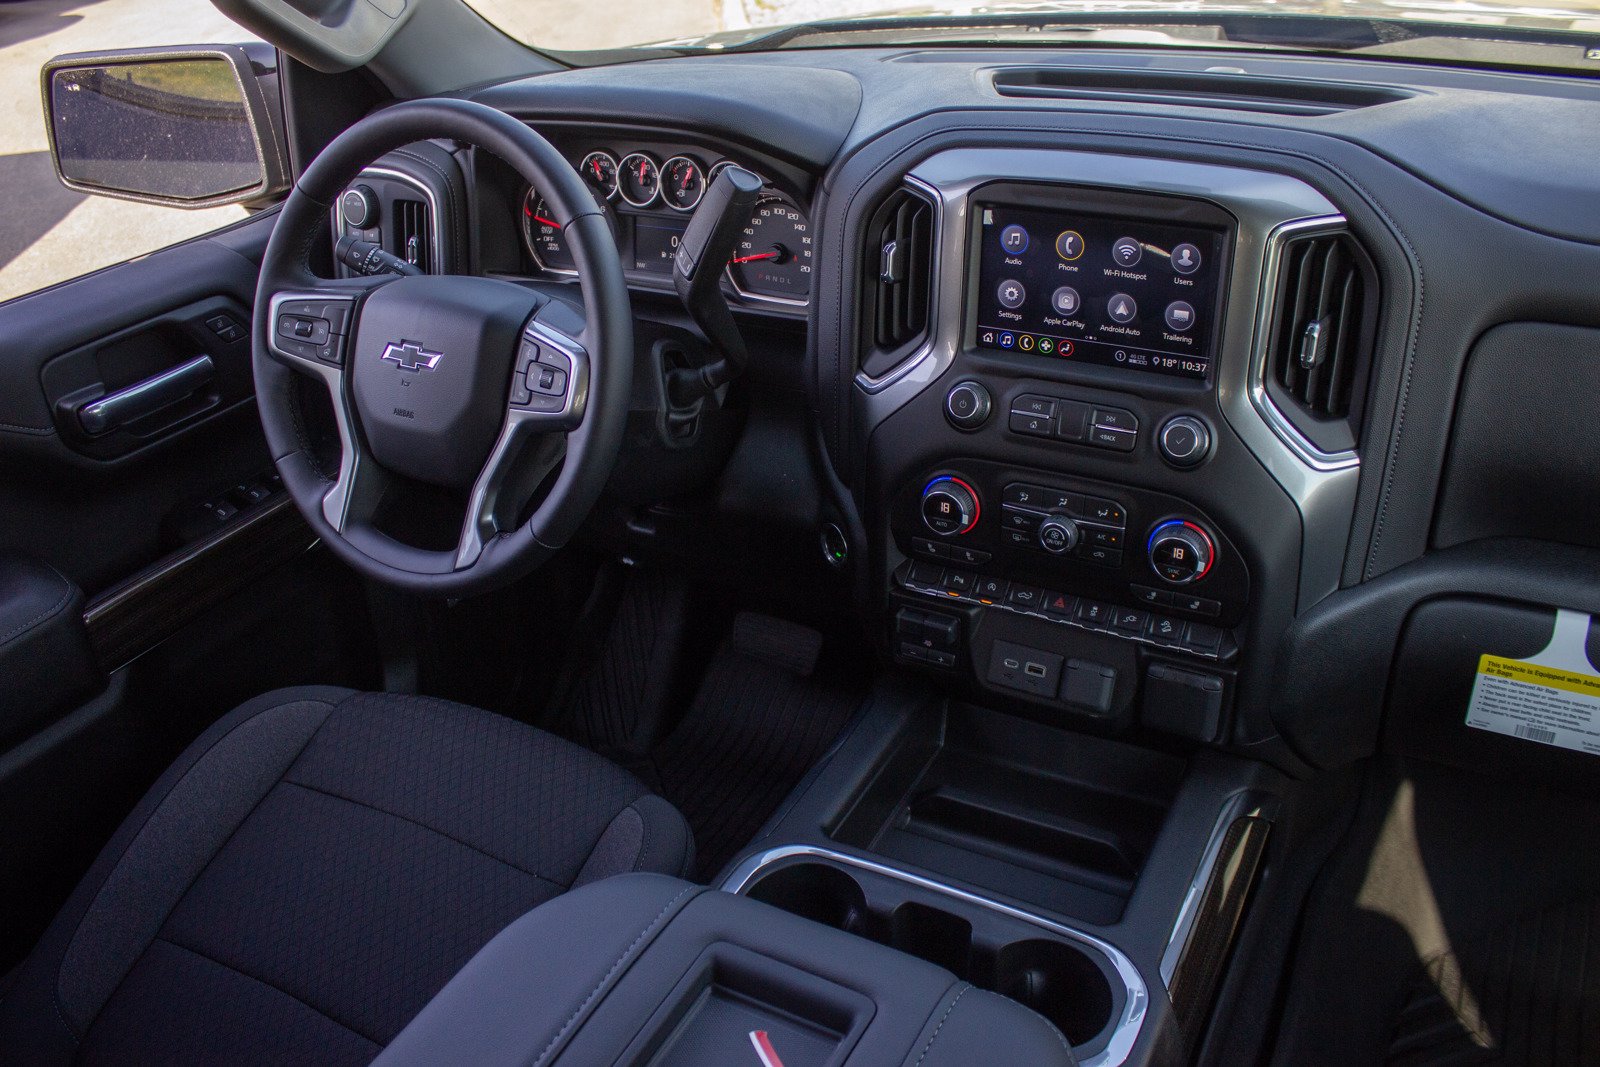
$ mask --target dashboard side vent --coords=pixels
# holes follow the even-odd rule
[[[862,371],[875,378],[891,369],[929,334],[933,277],[934,207],[927,199],[906,187],[894,191],[875,211],[867,227],[862,256]]]
[[[1375,272],[1367,255],[1348,233],[1336,232],[1288,238],[1281,249],[1274,318],[1267,334],[1265,385],[1276,406],[1320,452],[1330,455],[1354,450],[1374,344],[1378,297]]]
[[[421,201],[409,199],[397,199],[393,202],[396,233],[395,253],[408,262],[418,267],[425,273],[433,273],[432,252],[432,238],[428,206]]]

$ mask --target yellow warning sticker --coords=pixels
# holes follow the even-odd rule
[[[1560,610],[1549,647],[1527,660],[1482,654],[1466,718],[1467,726],[1578,751],[1600,754],[1600,673],[1596,673],[1585,652],[1591,619],[1584,613]]]

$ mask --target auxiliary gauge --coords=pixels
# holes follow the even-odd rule
[[[699,203],[707,187],[705,175],[698,163],[686,156],[678,156],[667,161],[661,168],[662,181],[661,186],[663,199],[669,207],[682,212],[692,211]]]
[[[619,189],[621,197],[629,204],[642,208],[651,206],[660,192],[660,171],[656,161],[643,152],[625,156],[619,164]]]
[[[590,153],[582,160],[579,170],[588,185],[598,198],[611,200],[618,192],[618,164],[616,158],[607,151],[598,150]]]

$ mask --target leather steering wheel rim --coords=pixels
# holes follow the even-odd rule
[[[600,208],[581,179],[551,143],[511,116],[479,103],[446,99],[403,102],[363,119],[340,135],[305,170],[285,200],[262,262],[253,316],[253,371],[262,429],[287,491],[312,528],[337,554],[363,576],[416,593],[456,598],[498,587],[527,574],[568,541],[592,510],[617,458],[632,394],[632,308],[616,247]],[[560,475],[524,523],[483,524],[471,513],[464,517],[463,545],[449,555],[413,548],[361,523],[347,526],[329,502],[342,483],[353,482],[363,441],[361,428],[349,412],[353,367],[358,358],[370,356],[370,341],[361,336],[361,315],[369,294],[380,291],[373,279],[326,280],[313,275],[310,252],[326,233],[331,206],[360,170],[393,149],[427,139],[450,138],[493,152],[538,190],[561,219],[584,297],[583,328],[575,333],[532,322],[547,350],[571,353],[568,407],[578,415],[566,425]],[[281,307],[286,293],[302,300],[346,301],[351,309],[344,350],[337,365],[287,358],[281,336],[273,346],[275,297]],[[321,469],[299,407],[297,378],[321,377],[332,392],[345,452],[337,475]],[[508,415],[492,463],[511,428],[515,411]],[[347,508],[352,485],[344,484],[340,507]],[[479,279],[484,285],[510,286],[512,283]],[[404,279],[422,287],[429,277]],[[529,290],[535,309],[544,302]],[[479,545],[471,532],[482,527]]]

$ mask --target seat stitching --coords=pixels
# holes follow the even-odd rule
[[[593,989],[566,1020],[560,1030],[553,1036],[534,1062],[534,1067],[539,1067],[567,1033],[589,1005],[602,991],[613,976],[624,964],[637,947],[649,936],[668,914],[685,896],[701,891],[702,887],[691,885],[678,893],[664,906],[660,912],[621,954]]]
[[[62,964],[70,953],[83,924],[83,920],[104,891],[106,882],[126,858],[150,824],[171,796],[188,778],[196,767],[219,745],[247,723],[255,721],[260,716],[294,703],[313,703],[322,704],[336,711],[340,704],[312,697],[302,701],[292,701],[282,704],[275,704],[264,708],[247,718],[241,720],[215,741],[202,753],[194,759],[186,770],[152,809],[108,871],[73,931],[73,935],[68,941],[62,957]],[[212,855],[205,865],[166,912],[156,936],[160,937],[159,930],[164,927],[192,889],[210,868],[212,864],[230,845],[239,831],[259,809],[261,803],[273,790],[269,786]],[[57,1013],[67,1024],[69,1033],[76,1044],[80,1044],[84,1035],[77,1033],[75,1028],[66,1018],[63,1007],[60,1003],[61,970],[58,966],[52,994]],[[132,968],[130,965],[129,972],[125,972],[105,1001],[101,1004],[85,1028],[85,1035],[107,1005],[116,995]],[[299,757],[326,725],[328,720],[332,718],[333,710],[326,717],[306,739],[295,759]]]
[[[193,946],[159,935],[156,939],[183,951],[190,953],[215,965],[272,989],[306,1007],[353,1034],[381,1049],[385,1043],[342,1021],[323,1009],[275,983],[222,960]]]
[[[73,587],[60,573],[52,567],[57,577],[61,578],[64,588],[58,600],[41,614],[35,616],[20,624],[0,637],[0,649],[13,640],[25,634],[58,614],[66,605],[71,598]]]
[[[915,1062],[915,1067],[920,1067],[931,1050],[951,1014],[967,993],[975,987],[969,984],[965,984],[960,993],[951,1001]]]
[[[369,810],[424,829],[518,872],[562,889],[567,888],[564,884],[490,852],[472,843],[431,825],[379,806],[338,793],[283,777],[279,784],[293,787],[318,794]]]

